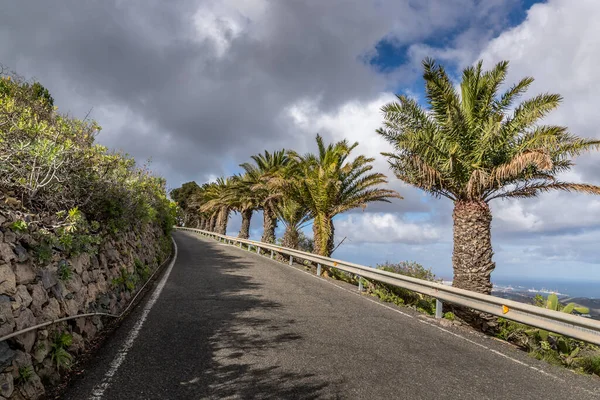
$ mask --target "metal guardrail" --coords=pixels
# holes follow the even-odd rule
[[[437,283],[392,273],[353,263],[266,243],[218,234],[202,230],[184,227],[175,227],[175,229],[199,233],[233,245],[254,247],[259,254],[261,249],[270,250],[270,257],[274,258],[274,252],[290,256],[290,266],[295,258],[309,261],[317,264],[317,274],[320,275],[322,265],[335,268],[356,275],[427,295],[436,299],[436,318],[441,318],[442,301],[448,302],[500,317],[594,344],[600,346],[600,321],[538,307],[531,305],[497,297],[474,292]],[[362,291],[361,284],[358,289]]]

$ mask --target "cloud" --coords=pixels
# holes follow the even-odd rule
[[[423,223],[409,222],[403,219],[396,214],[388,213],[366,213],[364,214],[351,214],[344,218],[335,221],[336,235],[339,239],[347,236],[352,244],[363,243],[417,243],[436,242],[441,236],[441,229],[428,223]]]
[[[399,45],[425,40],[481,17],[481,8],[475,0],[436,1],[423,4],[416,2],[388,2],[353,0],[318,2],[283,1],[181,0],[170,2],[146,0],[87,2],[67,0],[55,4],[40,0],[23,0],[5,4],[0,15],[0,62],[28,77],[36,77],[49,88],[61,109],[83,118],[89,110],[105,129],[97,140],[111,147],[121,148],[142,160],[152,157],[156,169],[174,186],[193,179],[203,182],[209,174],[230,174],[222,160],[234,160],[234,165],[267,148],[294,147],[304,132],[292,129],[280,118],[286,109],[304,99],[317,100],[316,107],[328,114],[353,101],[368,102],[390,87],[408,81],[411,77],[382,75],[365,62],[365,58],[382,38],[393,38]]]
[[[105,128],[97,140],[110,147],[124,150],[142,161],[152,158],[152,168],[167,178],[170,188],[192,179],[200,183],[235,171],[238,164],[266,149],[293,148],[301,152],[314,150],[314,135],[320,131],[328,141],[345,139],[361,142],[356,152],[376,157],[375,169],[388,175],[391,186],[406,198],[389,204],[371,204],[365,213],[359,211],[335,220],[338,234],[353,235],[356,242],[377,241],[370,249],[395,259],[422,257],[430,265],[450,266],[451,202],[434,199],[395,180],[380,152],[390,149],[373,131],[382,123],[379,109],[400,90],[418,97],[422,92],[420,60],[428,54],[461,66],[483,57],[487,66],[500,59],[511,59],[511,82],[528,74],[538,79],[531,92],[556,91],[566,97],[562,107],[547,120],[568,125],[575,134],[600,138],[596,72],[600,54],[591,50],[598,47],[600,4],[594,0],[554,0],[532,6],[525,21],[506,32],[511,11],[522,2],[515,0],[453,0],[388,2],[355,0],[336,0],[316,2],[249,0],[182,0],[167,2],[159,0],[106,0],[102,2],[22,0],[4,3],[0,17],[0,62],[25,76],[38,78],[52,93],[60,109],[82,118],[89,112]],[[596,232],[600,224],[599,202],[591,196],[544,194],[541,199],[494,203],[494,245],[500,262],[520,244],[535,248],[534,238],[544,235],[547,245],[559,251],[566,238]],[[403,51],[401,65],[393,65],[383,71],[369,62],[384,39]],[[600,184],[598,157],[583,156],[569,178]],[[344,244],[341,254],[364,256],[364,249]],[[589,259],[591,247],[581,245],[581,257]],[[260,214],[256,214],[252,227],[260,230]],[[238,219],[232,219],[231,230],[237,229]],[[401,244],[391,246],[392,237]]]

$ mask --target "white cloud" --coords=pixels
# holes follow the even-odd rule
[[[440,229],[428,223],[418,223],[405,221],[396,214],[388,213],[366,213],[362,214],[349,214],[347,218],[335,220],[336,236],[339,239],[347,236],[352,244],[363,243],[417,243],[436,242],[440,237]]]

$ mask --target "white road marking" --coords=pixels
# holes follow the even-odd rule
[[[180,384],[186,386],[184,385],[193,384],[199,381],[200,379],[201,378],[197,377],[189,381],[185,382],[180,382]]]
[[[174,247],[174,255],[172,260],[167,269],[148,302],[147,302],[139,319],[127,337],[125,342],[111,363],[110,367],[101,383],[95,386],[89,399],[92,400],[99,400],[103,398],[105,392],[111,384],[113,378],[129,352],[139,334],[144,323],[151,309],[158,299],[164,287],[174,265],[176,261],[178,250],[175,241],[172,239]]]

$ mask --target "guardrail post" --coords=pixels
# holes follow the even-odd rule
[[[270,258],[273,259],[274,257],[274,252],[272,249],[270,253]]]
[[[293,263],[293,256],[290,255],[289,264],[291,267]]]
[[[260,248],[258,245],[256,248],[256,253],[260,254]]]
[[[443,314],[442,315],[443,304],[441,300],[437,299],[436,299],[435,318],[438,319],[442,318]]]
[[[319,262],[317,265],[317,276],[321,276],[321,265]]]
[[[358,288],[359,292],[363,292],[364,289],[362,280],[361,276],[358,276]]]

